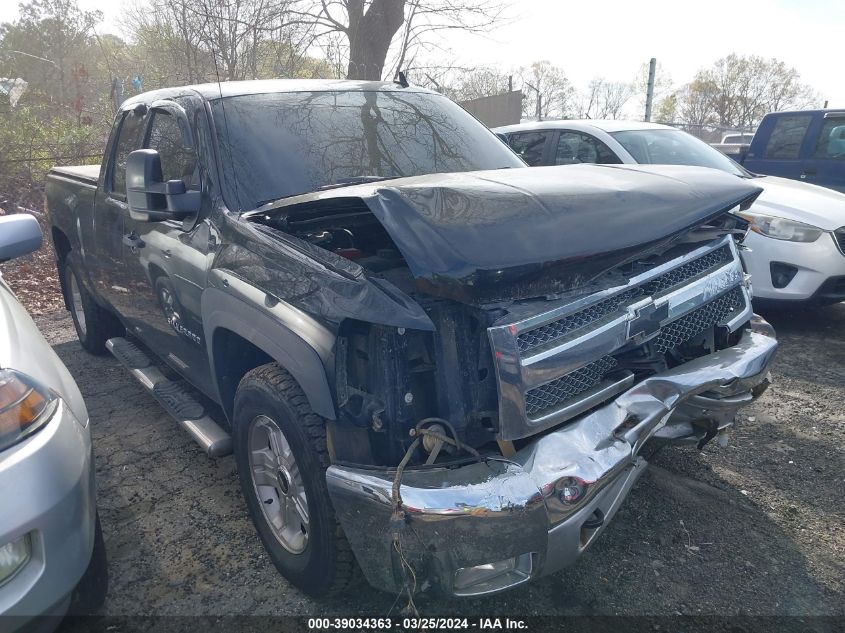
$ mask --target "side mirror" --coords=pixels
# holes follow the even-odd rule
[[[0,217],[0,262],[4,262],[14,258],[29,254],[39,249],[43,240],[42,231],[35,217],[28,214],[17,214],[9,216]]]
[[[131,218],[140,221],[161,221],[173,219],[182,219],[199,211],[201,202],[201,191],[188,190],[183,180],[163,181],[160,155],[155,149],[139,149],[128,154],[126,165],[126,194]]]

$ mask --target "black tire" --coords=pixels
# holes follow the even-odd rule
[[[105,344],[108,339],[125,335],[125,329],[115,315],[106,309],[98,305],[80,280],[82,278],[72,257],[68,257],[65,261],[63,280],[63,290],[73,321],[78,338],[83,348],[92,354],[101,355],[107,352]],[[84,316],[84,323],[80,318]]]
[[[274,564],[281,574],[302,591],[316,597],[337,593],[347,588],[356,576],[357,564],[330,502],[325,476],[330,461],[327,449],[325,421],[312,411],[300,387],[288,372],[274,362],[249,371],[242,379],[236,392],[233,421],[233,446],[240,481],[250,514],[260,537]],[[283,434],[295,461],[307,501],[308,525],[302,524],[302,533],[307,535],[307,542],[300,553],[292,553],[277,536],[267,518],[258,489],[258,484],[254,484],[250,455],[251,430],[259,419],[270,419]],[[281,498],[283,492],[277,489],[276,494]]]
[[[73,592],[68,612],[69,615],[84,616],[95,614],[104,604],[108,591],[108,570],[107,555],[99,515],[96,515],[94,547],[91,560],[83,576]]]

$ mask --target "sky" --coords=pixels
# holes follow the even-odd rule
[[[592,0],[511,0],[508,20],[485,36],[451,33],[446,43],[458,63],[469,66],[497,66],[507,69],[530,65],[533,61],[546,60],[562,69],[577,88],[584,89],[592,78],[602,77],[610,81],[632,81],[642,65],[655,56],[677,87],[691,80],[696,71],[731,53],[775,57],[798,69],[804,81],[810,84],[820,96],[819,107],[828,99],[830,107],[845,107],[845,82],[842,75],[840,46],[845,25],[845,3],[841,0],[710,0],[696,3],[680,0]],[[120,11],[126,0],[79,0],[80,7],[103,11],[104,21],[97,31],[119,33]],[[17,3],[6,0],[0,3],[0,21],[11,21],[17,16]]]

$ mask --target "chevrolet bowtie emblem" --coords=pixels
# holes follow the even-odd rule
[[[627,335],[628,340],[633,340],[637,343],[645,342],[654,336],[659,332],[661,322],[667,319],[669,314],[669,307],[667,302],[659,306],[655,305],[654,301],[649,299],[647,303],[632,306],[628,308],[629,316]]]

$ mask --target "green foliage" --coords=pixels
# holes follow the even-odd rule
[[[21,6],[18,21],[0,25],[0,76],[23,78],[29,85],[14,109],[4,97],[0,103],[0,194],[3,206],[18,204],[39,207],[45,174],[53,164],[74,164],[97,161],[112,114],[109,98],[109,78],[93,28],[102,18],[101,13],[80,10],[75,0],[34,0]]]

